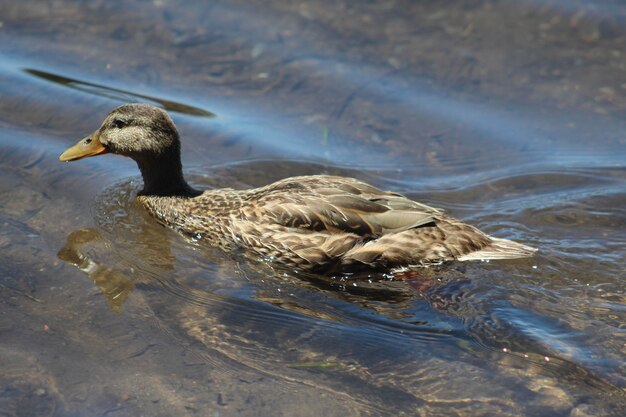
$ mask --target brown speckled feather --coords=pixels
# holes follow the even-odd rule
[[[401,195],[380,190],[355,179],[329,176],[307,176],[290,178],[254,190],[211,190],[193,198],[156,197],[140,196],[140,200],[157,219],[188,234],[199,235],[209,242],[228,249],[239,247],[247,248],[265,258],[311,270],[377,268],[392,268],[413,265],[423,265],[461,258],[472,253],[483,253],[485,259],[489,257],[489,247],[494,240],[477,229],[446,215],[440,210],[412,201]],[[511,252],[506,257],[528,256],[533,249],[510,241]]]

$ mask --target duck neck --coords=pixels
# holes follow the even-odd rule
[[[162,196],[194,197],[200,195],[201,192],[193,188],[185,181],[182,170],[182,165],[179,155],[166,155],[162,155],[146,157],[136,160],[144,181],[144,188],[138,195]]]

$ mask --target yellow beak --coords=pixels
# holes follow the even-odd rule
[[[100,154],[109,153],[108,149],[103,146],[98,137],[94,134],[93,134],[81,140],[75,145],[69,148],[62,153],[59,158],[60,161],[71,161],[81,159],[81,158],[95,156]]]

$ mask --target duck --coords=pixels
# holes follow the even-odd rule
[[[442,210],[410,199],[399,193],[383,190],[354,178],[326,175],[295,176],[253,189],[219,189],[197,190],[185,180],[181,159],[181,142],[177,128],[165,110],[148,104],[130,103],[115,108],[107,115],[99,128],[60,155],[60,161],[71,161],[110,153],[129,157],[136,162],[143,179],[143,189],[137,193],[137,200],[160,224],[228,251],[242,251],[256,258],[303,270],[315,272],[373,270],[393,270],[434,265],[450,261],[462,261],[527,258],[533,255],[537,249],[514,241],[491,236],[447,214]]]

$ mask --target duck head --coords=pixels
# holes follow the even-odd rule
[[[180,144],[178,132],[173,122],[167,113],[162,109],[145,104],[125,104],[111,111],[104,120],[99,129],[80,141],[74,146],[66,150],[60,157],[60,161],[70,161],[106,153],[113,153],[130,157],[137,160],[180,152]]]
[[[84,138],[61,154],[59,158],[62,161],[72,161],[87,157],[110,153],[126,156],[136,161],[144,179],[144,189],[139,193],[146,195],[174,195],[199,194],[188,186],[183,177],[180,156],[180,142],[178,132],[172,120],[164,110],[145,104],[125,104],[111,111],[106,117],[99,128],[90,135]]]

